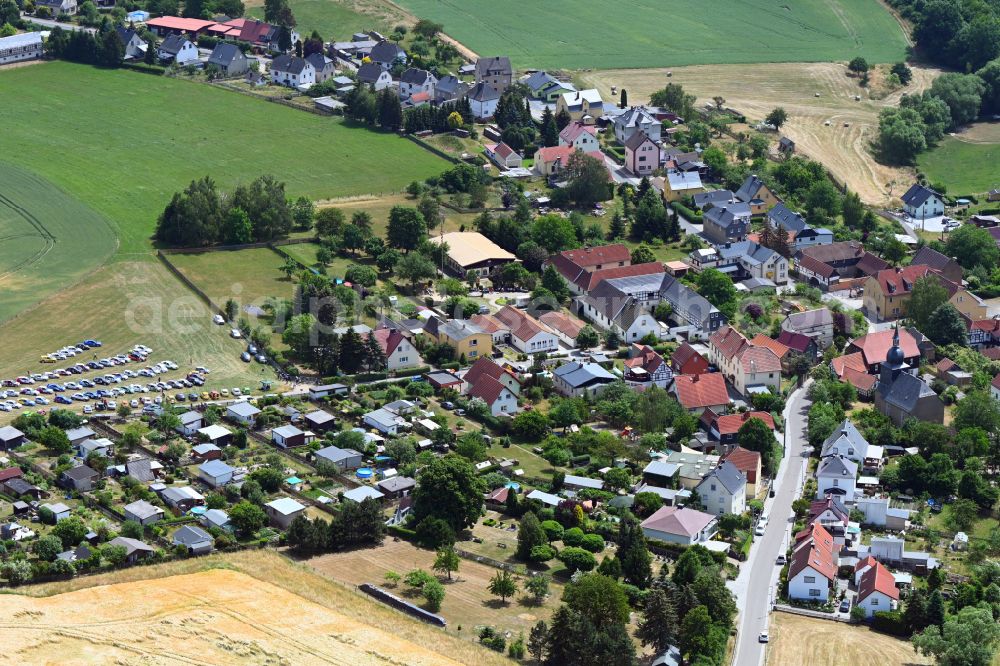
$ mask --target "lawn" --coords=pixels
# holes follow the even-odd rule
[[[378,0],[289,0],[289,5],[296,19],[298,31],[306,38],[315,29],[326,41],[347,41],[353,33],[375,30],[388,34],[389,30],[398,23],[403,22],[402,12],[389,4]],[[246,3],[247,15],[264,19],[263,0],[250,0]]]
[[[287,184],[287,194],[315,199],[399,191],[408,183],[444,171],[449,163],[397,136],[347,126],[342,120],[311,114],[198,83],[123,71],[110,71],[60,61],[32,67],[13,69],[0,73],[0,99],[18,99],[18,105],[0,105],[0,126],[4,126],[3,151],[108,218],[116,225],[123,255],[146,252],[157,217],[172,195],[192,180],[209,174],[224,189],[269,172]]]
[[[983,194],[1000,185],[1000,178],[996,166],[1000,158],[1000,143],[975,143],[946,135],[937,147],[921,155],[919,159],[918,170],[926,174],[929,182],[947,185],[948,194],[955,196],[970,194]]]
[[[0,321],[4,321],[56,291],[76,282],[112,254],[116,245],[113,230],[106,219],[44,179],[11,164],[0,163],[0,291],[4,296],[0,301]]]
[[[285,261],[281,255],[268,248],[254,248],[241,250],[168,255],[168,260],[201,289],[217,304],[221,306],[231,297],[243,306],[251,304],[261,307],[268,297],[291,299],[294,293],[294,281],[289,279],[280,270]]]
[[[402,0],[398,3],[416,15],[443,23],[445,32],[481,55],[509,54],[517,68],[632,68],[731,63],[848,61],[859,54],[871,62],[890,62],[904,58],[906,42],[900,26],[881,3],[870,0],[799,0],[780,4],[769,0],[749,0],[737,3],[730,0],[648,0],[620,5],[592,0],[549,0],[545,2],[477,0]]]

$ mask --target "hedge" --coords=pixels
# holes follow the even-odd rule
[[[691,546],[686,545],[666,542],[647,538],[646,542],[649,550],[661,554],[668,555],[676,559],[686,550]],[[721,565],[725,564],[727,557],[726,552],[709,551],[717,564]]]
[[[415,531],[404,527],[400,525],[391,525],[393,526],[388,526],[387,531],[392,534],[408,541],[414,541],[416,538],[416,533]]]
[[[871,624],[871,628],[876,631],[899,637],[907,637],[911,635],[903,615],[902,611],[880,611],[873,614]]]
[[[692,210],[678,201],[670,203],[672,208],[681,215],[685,217],[690,221],[700,220],[702,217],[702,212]]]

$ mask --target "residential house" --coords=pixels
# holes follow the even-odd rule
[[[521,83],[525,84],[528,88],[532,97],[547,102],[553,102],[562,94],[568,92],[572,92],[576,90],[572,84],[563,82],[544,71],[537,71],[522,79]]]
[[[295,518],[305,513],[306,507],[290,497],[283,497],[272,501],[264,505],[265,512],[272,524],[282,529],[287,529],[288,527]]]
[[[18,429],[12,426],[0,426],[0,450],[10,450],[19,447],[27,441],[25,434]],[[82,438],[77,441],[81,441],[86,438]],[[71,439],[71,444],[75,443]]]
[[[271,81],[275,84],[288,86],[293,88],[308,87],[316,83],[316,70],[310,62],[300,57],[283,54],[273,58],[271,65]]]
[[[387,71],[392,70],[397,63],[404,65],[408,62],[408,56],[401,46],[393,42],[386,40],[382,40],[373,47],[368,55],[372,63],[379,65],[383,70]]]
[[[311,431],[319,433],[333,429],[336,425],[335,417],[331,414],[322,410],[316,410],[305,414],[304,419],[306,427]]]
[[[645,134],[641,132],[635,132],[625,143],[625,168],[635,176],[650,176],[659,166],[659,147]]]
[[[553,381],[555,390],[562,395],[569,397],[594,396],[598,395],[609,385],[617,381],[617,377],[595,363],[583,363],[575,361],[560,366],[553,371]]]
[[[717,519],[714,515],[684,507],[666,506],[659,509],[641,523],[641,527],[646,538],[652,540],[685,545],[691,545],[700,544],[710,540],[717,530]]]
[[[781,331],[776,341],[776,343],[785,347],[791,352],[803,355],[810,360],[814,360],[819,355],[819,347],[817,343],[814,339],[802,334],[788,331]]]
[[[915,183],[901,196],[904,206],[904,210],[909,217],[914,220],[920,220],[937,217],[944,215],[944,201],[942,195],[932,189]]]
[[[569,114],[572,121],[578,121],[588,125],[594,125],[597,119],[604,115],[604,104],[600,94],[595,88],[579,91],[567,92],[558,97],[556,104],[556,114],[564,112]]]
[[[858,466],[855,462],[841,456],[829,456],[821,460],[816,472],[817,486],[816,498],[823,499],[829,493],[842,498],[846,502],[851,502],[855,496]]]
[[[448,247],[445,263],[449,270],[462,279],[471,271],[482,277],[487,277],[498,268],[517,261],[517,257],[478,232],[451,232],[434,236],[429,239],[433,244],[446,243]]]
[[[124,47],[124,59],[129,60],[138,60],[144,58],[148,43],[141,38],[136,30],[132,27],[117,26],[116,31]],[[0,41],[0,63],[5,62],[2,53],[2,41]],[[210,59],[209,64],[212,64]]]
[[[667,171],[665,178],[661,179],[654,179],[653,184],[661,188],[663,198],[667,204],[690,196],[694,196],[704,191],[704,187],[698,171],[684,171],[674,168]]]
[[[435,339],[438,344],[447,344],[455,350],[455,357],[460,359],[463,357],[469,360],[474,360],[482,356],[491,356],[493,336],[468,320],[455,319],[443,322],[435,316],[426,321],[424,332]]]
[[[152,504],[145,500],[139,500],[126,505],[123,510],[126,520],[130,520],[138,523],[144,526],[155,523],[163,519],[165,513],[163,509]]]
[[[750,207],[746,204],[741,202],[737,203],[714,205],[706,210],[702,218],[704,235],[713,244],[722,245],[746,240],[751,218]]]
[[[60,477],[60,482],[65,488],[81,492],[89,492],[93,490],[95,484],[100,478],[100,474],[91,468],[85,465],[80,465],[64,471]]]
[[[720,373],[708,373],[692,375],[675,375],[670,386],[669,390],[683,407],[695,415],[699,415],[707,409],[717,413],[724,411],[729,406],[730,400],[724,376]]]
[[[564,251],[552,256],[544,262],[543,267],[553,266],[567,282],[571,288],[586,274],[593,274],[605,269],[626,267],[631,265],[631,255],[629,249],[623,244],[609,244],[604,246],[588,247]],[[582,293],[578,288],[577,293]]]
[[[199,527],[192,525],[184,525],[173,534],[172,541],[174,546],[180,546],[186,549],[189,555],[200,555],[210,553],[214,547],[214,539],[209,533]]]
[[[78,447],[80,443],[87,439],[96,438],[96,433],[92,429],[86,426],[75,428],[66,431],[67,437],[72,447]],[[14,448],[23,442],[23,434],[21,442],[6,446],[6,448]],[[4,434],[3,433],[6,428],[0,430],[0,441],[3,441]],[[17,430],[12,428],[10,430]]]
[[[438,79],[430,72],[419,68],[410,67],[400,75],[399,84],[399,95],[401,99],[406,99],[419,93],[428,93],[432,98],[434,95],[434,89]]]
[[[242,50],[237,46],[233,44],[225,42],[219,42],[214,48],[207,62],[207,66],[212,66],[218,69],[223,76],[230,77],[243,76],[249,69],[249,62]]]
[[[738,445],[738,432],[745,423],[752,418],[760,419],[774,432],[775,426],[772,416],[768,413],[760,411],[748,411],[722,415],[711,409],[706,409],[701,416],[701,423],[707,431],[710,439],[719,442],[720,450],[729,450]]]
[[[662,123],[644,107],[630,107],[627,111],[616,116],[613,121],[614,133],[619,143],[625,145],[632,136],[638,133],[644,134],[654,142],[659,142],[662,137]]]
[[[467,393],[483,376],[488,376],[499,382],[516,395],[520,395],[521,383],[514,373],[487,357],[481,357],[461,376],[464,383],[463,393]]]
[[[904,422],[912,418],[927,422],[944,423],[944,403],[928,384],[914,374],[917,368],[912,368],[906,363],[905,353],[900,345],[899,331],[898,326],[894,331],[893,345],[879,369],[879,379],[874,396],[875,407],[889,418],[897,426],[902,426]]]
[[[191,437],[195,435],[197,431],[203,427],[203,417],[201,413],[192,409],[184,413],[179,416],[180,425],[176,429],[183,437]]]
[[[36,10],[40,8],[45,8],[49,10],[54,19],[61,15],[75,15],[78,11],[78,4],[77,0],[37,0],[34,4]]]
[[[709,361],[686,341],[680,344],[671,356],[671,369],[673,374],[679,374],[690,375],[703,374],[709,371]]]
[[[547,176],[558,175],[566,168],[573,154],[578,150],[570,145],[555,146],[539,148],[534,155],[534,168],[540,175]],[[598,160],[605,161],[605,155],[598,150],[583,153]]]
[[[683,327],[689,327],[687,339],[706,337],[726,323],[726,318],[719,310],[702,296],[671,275],[665,275],[661,284],[659,295],[660,300],[668,302],[672,309],[671,317]]]
[[[509,58],[505,56],[493,56],[491,57],[480,57],[475,63],[475,82],[488,85],[496,89],[501,93],[511,86],[513,79],[513,72],[511,63]]]
[[[625,370],[624,377],[626,383],[644,387],[654,385],[665,389],[674,374],[662,356],[649,346],[633,342],[629,351],[630,357],[624,361]]]
[[[218,424],[214,424],[200,429],[197,433],[197,438],[202,441],[205,445],[213,445],[218,449],[223,446],[227,445],[232,441],[233,433],[226,427]],[[196,445],[195,449],[199,448]],[[210,452],[210,449],[205,450]]]
[[[747,479],[739,469],[731,462],[723,462],[720,466],[709,472],[695,488],[703,506],[710,512],[714,512],[718,515],[741,515],[746,509],[746,491]]]
[[[199,55],[197,47],[188,39],[182,35],[172,34],[165,39],[158,45],[157,52],[157,56],[161,62],[172,62],[179,66],[183,66],[198,61]]]
[[[231,404],[227,407],[226,414],[227,418],[248,427],[253,427],[260,410],[245,400]]]
[[[118,536],[107,543],[111,546],[120,546],[125,548],[126,555],[125,560],[126,564],[132,565],[141,560],[150,557],[156,552],[155,548],[144,542],[131,538]]]
[[[524,311],[516,309],[509,305],[504,305],[494,316],[510,330],[510,343],[521,352],[530,354],[555,351],[559,349],[558,338],[554,332],[534,317]]]
[[[763,478],[761,456],[760,452],[748,450],[738,445],[730,451],[722,456],[721,462],[733,465],[745,477],[745,496],[750,499],[755,498],[760,490]]]
[[[826,307],[789,314],[781,323],[782,330],[805,335],[816,340],[820,348],[825,349],[832,344],[834,335],[834,321],[832,312]]]
[[[858,584],[858,590],[854,605],[865,610],[865,618],[871,618],[876,612],[896,610],[899,599],[899,591],[896,586],[895,578],[891,572],[880,563],[876,561],[865,569],[861,575]]]
[[[376,485],[380,492],[390,499],[399,499],[407,496],[416,488],[416,481],[412,478],[401,476],[396,476],[378,481]]]
[[[897,319],[906,316],[906,308],[917,280],[928,277],[936,278],[948,292],[948,301],[962,314],[973,320],[981,320],[987,318],[987,308],[980,299],[959,284],[946,279],[935,270],[925,265],[913,265],[903,268],[891,268],[881,271],[867,279],[864,284],[864,306],[868,314],[880,320]]]
[[[274,428],[271,433],[272,442],[277,446],[285,449],[304,445],[306,442],[306,433],[295,426],[290,424]]]
[[[356,77],[359,84],[372,86],[376,92],[389,87],[394,83],[391,74],[376,63],[363,63],[357,70]]]
[[[568,124],[559,134],[559,146],[570,146],[583,152],[588,153],[600,150],[596,129],[593,125],[587,125],[581,122],[575,121]]]
[[[869,444],[849,419],[845,419],[831,434],[823,443],[821,448],[820,457],[824,458],[832,456],[843,457],[863,465],[868,456]]]
[[[78,456],[85,461],[91,454],[98,456],[107,458],[114,455],[114,444],[109,438],[100,438],[96,439],[86,439],[78,445]]]
[[[201,464],[198,468],[198,474],[199,478],[212,488],[220,488],[233,480],[235,469],[226,463],[219,459],[214,459]]]
[[[808,255],[801,255],[796,259],[795,270],[800,278],[811,286],[827,290],[834,288],[841,280],[841,274],[837,269]]]
[[[833,234],[829,229],[821,228],[812,228],[801,214],[792,211],[783,203],[779,203],[767,213],[767,222],[775,229],[783,229],[788,233],[790,249],[795,253],[813,245],[829,244],[833,243]]]
[[[744,181],[740,188],[735,193],[735,197],[740,201],[750,205],[752,215],[756,216],[765,214],[768,210],[782,202],[757,175],[749,175]]]
[[[732,326],[726,325],[711,335],[709,339],[709,360],[728,379],[735,381],[738,369],[740,355],[751,345],[744,335]]]
[[[603,330],[614,330],[625,342],[633,342],[645,338],[648,334],[661,339],[663,328],[650,311],[651,302],[648,298],[658,298],[658,288],[662,281],[662,274],[605,280],[587,294],[577,298],[579,312],[587,317],[594,325]],[[640,267],[633,266],[628,268],[636,269]]]
[[[814,523],[807,531],[806,535],[795,545],[793,553],[789,561],[788,578],[788,595],[790,599],[807,601],[826,602],[829,597],[831,584],[836,580],[838,557],[838,549],[831,535],[821,526]]]
[[[718,259],[717,269],[728,274],[735,280],[753,279],[766,280],[777,285],[785,285],[788,280],[788,260],[776,251],[752,241],[747,240],[742,242],[722,244],[716,248]],[[710,214],[718,209],[712,208]]]
[[[316,462],[325,461],[334,465],[342,472],[358,469],[363,465],[363,454],[353,449],[344,449],[334,446],[330,446],[317,450],[314,455]]]
[[[315,72],[315,83],[321,83],[331,79],[336,76],[336,63],[330,58],[321,53],[313,53],[304,58],[313,68]]]
[[[693,200],[695,209],[705,211],[713,206],[730,205],[743,202],[738,202],[733,191],[723,189],[721,190],[711,190],[702,192],[694,195]]]
[[[483,120],[491,118],[495,115],[500,96],[500,91],[496,88],[486,83],[480,82],[475,85],[466,93],[466,97],[469,102],[473,116],[477,119]]]
[[[515,150],[502,141],[497,144],[485,144],[484,151],[487,157],[491,161],[502,170],[521,168],[523,160],[522,156]]]
[[[541,323],[545,325],[565,344],[570,347],[575,347],[577,338],[580,332],[586,324],[581,320],[573,316],[560,311],[553,310],[542,313],[538,318]]]
[[[190,486],[183,486],[181,487],[167,487],[160,492],[160,496],[168,507],[174,508],[182,512],[188,511],[194,507],[204,505],[205,499],[203,495]]]
[[[503,415],[512,416],[518,412],[517,394],[496,378],[487,374],[481,374],[474,383],[470,384],[466,394],[471,398],[477,398],[483,401],[488,407],[492,416],[497,417]]]
[[[829,494],[825,499],[810,501],[806,524],[810,526],[817,524],[833,536],[835,543],[842,545],[846,545],[849,539],[853,538],[850,533],[850,515],[848,510],[838,497]]]
[[[807,247],[796,254],[796,259],[800,266],[806,256],[817,262],[823,264],[835,272],[839,279],[849,279],[877,274],[878,272],[889,268],[889,264],[880,258],[867,252],[859,241],[836,242],[826,245],[818,245]]]
[[[781,363],[783,372],[789,372],[789,365],[792,358],[793,350],[785,344],[762,333],[760,333],[750,340],[751,345],[766,347],[772,351],[778,358]],[[813,344],[810,338],[805,338],[807,342]]]
[[[372,335],[386,357],[386,367],[389,371],[422,366],[424,362],[420,354],[410,341],[396,328],[379,328]]]
[[[509,343],[511,335],[510,329],[507,325],[492,314],[476,314],[471,317],[470,321],[482,330],[491,334],[494,346]]]
[[[447,75],[439,79],[434,87],[434,103],[440,105],[460,99],[468,92],[470,85],[462,81],[453,75]]]
[[[961,285],[963,277],[963,270],[956,260],[947,256],[928,246],[924,246],[915,253],[910,262],[910,266],[926,266],[935,271],[951,282]]]

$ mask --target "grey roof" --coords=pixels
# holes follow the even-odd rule
[[[901,198],[904,204],[915,207],[922,206],[926,201],[932,197],[941,197],[941,195],[934,190],[918,184],[913,184]]]
[[[207,64],[224,68],[228,68],[234,61],[246,59],[241,49],[232,43],[220,42],[214,48],[207,62]]]
[[[683,191],[702,187],[702,182],[698,171],[682,171],[675,169],[670,169],[667,173],[666,177],[672,191]]]
[[[425,70],[413,67],[410,67],[400,75],[400,82],[415,85],[423,85],[432,77],[431,73]]]
[[[453,75],[447,75],[438,80],[435,86],[435,90],[440,94],[457,94],[460,89],[466,84]]]
[[[579,388],[595,384],[609,383],[615,381],[616,377],[601,366],[593,363],[570,362],[559,367],[552,373],[573,388]]]
[[[406,55],[405,51],[397,44],[384,40],[377,44],[372,48],[369,56],[373,62],[380,63],[391,64],[397,60],[405,59]]]
[[[10,492],[17,496],[33,492],[40,489],[22,478],[16,477],[4,482]]]
[[[480,102],[495,100],[499,99],[500,93],[498,89],[492,86],[482,82],[475,85],[467,94],[467,97],[472,100]]]
[[[81,440],[95,436],[97,434],[90,428],[85,426],[68,430],[66,432],[67,437],[71,441]],[[2,430],[0,430],[0,438],[4,434]]]
[[[842,441],[852,446],[856,449],[862,452],[867,451],[869,443],[861,434],[849,419],[845,419],[831,434],[824,442],[821,449],[821,457],[825,457],[829,455],[831,450],[837,443]]]
[[[653,143],[653,141],[645,134],[641,132],[635,132],[625,141],[624,145],[627,150],[635,151],[637,149],[646,142]]]
[[[899,408],[908,413],[913,413],[920,399],[937,395],[927,383],[915,376],[902,371],[889,385],[880,381],[878,385],[878,390],[886,402]]]
[[[707,474],[704,478],[701,483],[704,483],[710,479],[714,479],[723,485],[731,495],[735,495],[745,492],[746,478],[742,472],[730,461],[727,460],[721,465]]]
[[[125,469],[127,475],[136,479],[136,480],[145,482],[152,481],[154,478],[150,459],[146,458],[130,461],[125,464]]]
[[[317,458],[322,458],[331,462],[337,463],[351,458],[362,457],[361,453],[352,449],[344,449],[334,446],[329,446],[316,451],[314,454]]]
[[[809,227],[802,215],[791,210],[783,203],[780,203],[768,212],[767,216],[773,225],[784,229],[790,232],[798,233]]]
[[[126,550],[126,556],[129,556],[138,551],[152,553],[156,550],[147,543],[131,538],[119,536],[109,542],[109,545],[116,546],[123,546]]]
[[[287,516],[305,510],[306,507],[294,499],[289,497],[281,497],[270,502],[265,505],[281,515]]]
[[[386,495],[372,487],[363,485],[363,486],[349,490],[343,493],[344,500],[349,500],[359,503],[368,498],[377,500],[382,498]]]
[[[830,456],[822,460],[816,472],[816,477],[832,477],[856,479],[858,466],[854,461],[838,456]]]
[[[757,198],[760,191],[765,185],[762,179],[755,175],[748,175],[739,189],[735,194],[736,198],[746,203],[749,203]]]
[[[537,92],[541,90],[545,87],[554,82],[559,83],[558,79],[549,74],[545,71],[538,71],[533,73],[521,81],[530,88],[533,92]]]
[[[139,500],[125,506],[124,509],[127,513],[131,514],[141,520],[144,520],[151,517],[163,514],[163,510],[145,500]]]
[[[721,203],[714,205],[703,214],[703,223],[708,224],[710,223],[723,229],[727,230],[734,225],[746,227],[748,223],[751,213],[749,205],[743,202],[731,203]]]
[[[452,339],[458,340],[462,340],[474,334],[481,334],[485,332],[481,327],[468,320],[449,320],[446,322],[439,322],[437,327],[438,333],[442,332]]]
[[[333,61],[322,53],[313,53],[305,57],[305,60],[315,68],[318,72],[323,70],[327,65],[331,65]]]
[[[28,32],[26,33],[18,34],[7,37],[0,38],[0,44],[3,48],[22,47],[42,43],[42,32]],[[61,0],[55,0],[51,5],[61,6]]]
[[[88,466],[84,465],[80,465],[64,471],[63,475],[73,480],[77,481],[95,478],[100,476],[99,473]]]
[[[604,482],[598,479],[568,474],[564,478],[564,483],[575,486],[596,489],[602,489],[604,486]]]
[[[400,476],[397,476],[379,481],[376,485],[379,489],[388,493],[401,492],[415,487],[416,481],[410,477]]]
[[[231,412],[237,416],[246,417],[254,416],[260,413],[260,410],[248,402],[246,401],[242,401],[232,404],[227,407],[227,411]]]
[[[693,198],[695,207],[700,209],[705,207],[708,204],[717,205],[725,203],[736,203],[735,194],[729,190],[714,190],[695,194]]]
[[[23,432],[12,426],[4,426],[0,428],[0,441],[11,441],[25,436]]]
[[[668,462],[661,460],[654,460],[647,464],[643,471],[644,474],[651,474],[670,478],[676,474],[680,467],[678,464]]]
[[[327,412],[322,410],[316,410],[305,415],[305,419],[313,424],[322,425],[334,421],[335,417]]]
[[[362,64],[357,73],[357,78],[359,82],[366,83],[375,83],[384,71],[377,63],[371,62]]]
[[[187,426],[191,424],[202,420],[203,417],[201,413],[192,410],[184,413],[179,417],[180,423],[185,426]]]
[[[476,73],[477,77],[500,75],[511,75],[513,71],[509,57],[503,56],[493,56],[491,57],[482,57],[477,60],[476,65]]]
[[[204,519],[213,526],[221,527],[229,522],[229,516],[224,510],[218,509],[208,509],[203,515]]]
[[[158,49],[175,56],[180,50],[184,48],[186,43],[190,43],[190,40],[183,35],[173,34],[163,40],[163,41],[158,47]]]
[[[721,323],[725,321],[719,310],[706,299],[671,275],[665,274],[660,290],[660,298],[669,302],[675,314],[685,320],[707,330],[712,316],[715,315]]]
[[[303,58],[283,54],[272,59],[271,71],[287,72],[291,74],[301,74],[304,69],[308,66],[312,66]]]
[[[211,535],[201,528],[193,525],[184,525],[173,534],[173,543],[186,546],[191,547],[207,543],[214,544],[214,540]]]
[[[305,433],[302,430],[293,425],[285,425],[272,429],[272,434],[276,434],[284,438],[294,437]]]
[[[833,318],[830,310],[826,307],[808,311],[792,313],[787,316],[785,321],[792,330],[796,330],[819,326],[833,325]]]
[[[716,249],[721,259],[728,260],[740,259],[750,264],[758,265],[766,263],[772,260],[774,256],[778,254],[776,251],[751,241],[743,241],[720,246]]]
[[[217,478],[233,472],[234,468],[223,461],[217,459],[208,461],[199,466],[199,472],[203,472],[208,475]]]
[[[127,28],[123,26],[117,26],[116,31],[123,45],[127,45],[131,41],[132,37],[138,35],[137,31],[132,28]]]

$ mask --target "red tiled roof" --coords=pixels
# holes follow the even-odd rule
[[[590,267],[625,261],[630,261],[631,254],[628,248],[622,244],[611,244],[602,246],[582,248],[564,251],[555,256],[563,257],[579,267]]]
[[[507,325],[511,332],[512,336],[523,341],[528,341],[540,333],[552,333],[551,330],[537,319],[526,312],[514,308],[508,305],[504,305],[495,315],[496,319]]]
[[[747,412],[717,416],[714,420],[715,425],[721,435],[730,435],[737,434],[742,425],[752,418],[757,418],[763,421],[769,428],[773,430],[775,426],[772,416],[769,413],[760,411],[749,411]],[[759,457],[759,453],[753,453]]]
[[[988,348],[981,351],[982,354],[991,360],[1000,360],[1000,348]]]
[[[679,375],[673,378],[675,390],[679,403],[687,409],[694,409],[713,406],[728,405],[730,401],[724,376],[720,373],[708,373],[699,375]]]
[[[858,585],[858,590],[857,601],[861,602],[871,594],[877,591],[883,593],[891,599],[899,601],[899,592],[895,584],[895,579],[892,573],[880,563],[876,562],[876,564],[863,573]]]
[[[805,334],[784,330],[779,333],[777,341],[788,348],[799,353],[805,353],[814,340]]]
[[[486,495],[486,501],[502,504],[506,502],[510,490],[505,486],[495,489]]]
[[[855,566],[855,572],[860,571],[866,567],[873,566],[877,564],[877,560],[873,556],[869,555],[866,558],[859,560]]]
[[[954,361],[948,358],[943,358],[934,365],[935,369],[939,372],[946,372],[958,366]]]
[[[583,133],[588,133],[596,136],[596,128],[586,125],[577,121],[569,123],[560,133],[559,138],[571,144]]]
[[[468,393],[469,397],[476,397],[481,399],[488,405],[492,405],[500,396],[504,390],[509,390],[496,379],[488,375],[481,375],[470,387]]]
[[[697,534],[715,520],[715,516],[689,508],[673,506],[663,506],[641,523],[641,527],[676,535],[691,537]]]
[[[475,384],[481,376],[489,376],[497,380],[506,373],[517,380],[515,375],[499,365],[489,358],[484,356],[478,359],[466,372],[463,378],[465,382],[471,386]]]
[[[580,275],[574,283],[585,292],[589,292],[604,280],[611,279],[649,275],[665,272],[662,262],[650,262],[641,264],[634,264],[629,266],[608,268]]]
[[[707,368],[708,363],[707,360],[692,346],[687,342],[683,342],[675,351],[670,359],[676,367],[682,367],[693,359],[701,359]]]
[[[483,330],[491,334],[500,331],[508,331],[509,327],[504,323],[491,314],[475,314],[471,319],[472,323],[478,326]]]
[[[504,143],[501,142],[497,147],[495,153],[501,157],[505,158],[516,153],[516,152]],[[426,91],[421,91],[410,96],[410,102],[415,103],[429,101],[431,97],[430,93]]]
[[[878,379],[875,375],[868,374],[868,373],[851,368],[845,368],[841,380],[850,384],[859,390],[866,393],[872,391],[876,386]]]
[[[913,265],[903,268],[892,268],[880,271],[872,277],[876,280],[880,289],[883,294],[896,296],[905,295],[911,293],[914,285],[917,280],[928,275],[939,275],[936,271],[925,265]]]
[[[1000,319],[990,318],[992,319],[977,320],[971,321],[969,325],[970,330],[978,330],[990,334],[993,339],[1000,339]]]
[[[780,340],[776,340],[763,334],[759,334],[749,341],[753,345],[769,348],[781,360],[790,350],[789,345],[783,344]]]
[[[272,28],[270,24],[254,19],[244,19],[243,25],[235,27],[240,27],[240,40],[252,43],[259,43],[271,32]]]
[[[156,18],[150,19],[145,22],[148,27],[191,32],[196,32],[207,29],[209,27],[215,25],[216,22],[190,18],[184,18],[173,16],[163,16]]]
[[[832,359],[831,364],[833,371],[838,377],[843,378],[846,370],[851,369],[857,372],[864,373],[868,372],[865,364],[863,355],[860,351],[855,353],[849,354]]]
[[[732,359],[738,356],[749,344],[746,338],[738,331],[734,328],[728,325],[721,328],[711,335],[709,340],[710,344],[716,348],[722,357],[728,359]]]
[[[894,329],[889,329],[868,334],[852,341],[848,349],[856,349],[861,352],[866,364],[870,366],[884,362],[888,352],[892,347],[893,343]],[[920,351],[915,337],[906,328],[899,328],[900,345],[904,353],[904,358],[912,358],[920,355]]]
[[[633,344],[633,348],[637,347],[638,354],[624,361],[624,365],[629,368],[641,367],[651,374],[655,372],[664,362],[663,357],[650,347],[646,345]]]
[[[750,345],[741,353],[739,360],[743,371],[747,373],[776,372],[781,373],[781,363],[779,357],[769,348],[760,346]]]
[[[582,320],[559,311],[548,311],[540,315],[539,319],[542,323],[574,340],[582,329],[586,324]]]
[[[837,568],[833,558],[832,550],[826,550],[816,545],[814,541],[807,539],[798,546],[790,559],[788,575],[790,579],[808,567],[810,567],[829,581],[834,580]]]
[[[13,478],[18,478],[23,476],[23,471],[18,467],[11,467],[1,470],[0,471],[0,482],[3,482]]]
[[[802,267],[810,272],[820,276],[828,280],[838,272],[834,267],[804,253],[797,261],[798,266]]]
[[[754,483],[756,480],[756,472],[760,468],[761,460],[761,454],[755,451],[751,451],[740,446],[738,446],[720,459],[720,464],[727,461],[733,463],[737,469],[743,472],[749,482]]]
[[[400,344],[406,339],[397,329],[381,328],[373,332],[373,336],[387,357],[390,357]]]
[[[808,516],[810,523],[821,514],[828,510],[832,511],[845,525],[848,523],[849,515],[843,511],[843,507],[831,497],[823,499],[814,501],[810,503]]]

